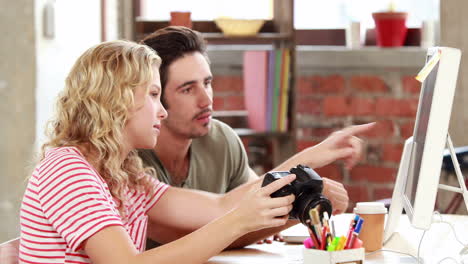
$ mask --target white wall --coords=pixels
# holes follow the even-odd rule
[[[465,0],[443,0],[440,7],[441,11],[441,45],[460,49],[462,53],[460,68],[458,75],[458,83],[453,106],[449,130],[455,146],[464,146],[468,145],[468,138],[467,134],[468,128],[468,111],[466,107],[468,100],[468,33],[467,35],[468,18],[466,15],[466,10],[468,10],[468,2]]]
[[[50,118],[53,109],[52,105],[57,94],[63,87],[65,77],[76,58],[87,48],[100,42],[100,0],[0,0],[0,52],[0,224],[0,242],[19,236],[19,207],[26,183],[26,178],[30,173],[33,166],[32,157],[40,142],[44,139],[43,134],[45,122]],[[42,30],[43,12],[44,5],[50,2],[55,4],[55,36],[52,40],[44,38]]]
[[[0,34],[1,38],[0,45],[0,242],[18,236],[18,220],[20,200],[24,191],[24,184],[27,173],[28,162],[31,158],[35,135],[35,104],[36,66],[36,55],[34,45],[35,41],[34,20],[34,0],[0,0]]]
[[[37,62],[36,117],[36,148],[40,147],[45,139],[44,134],[45,124],[52,117],[55,106],[55,101],[57,94],[64,88],[64,81],[70,69],[77,58],[88,48],[100,42],[101,38],[100,19],[100,1],[96,0],[81,0],[77,1],[63,0],[36,0],[36,40]],[[51,39],[45,38],[43,34],[43,13],[44,7],[48,2],[55,3],[55,37]]]

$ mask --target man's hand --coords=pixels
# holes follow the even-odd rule
[[[345,212],[348,206],[348,202],[349,200],[347,192],[344,187],[343,184],[340,183],[327,178],[322,178],[323,182],[323,187],[322,194],[330,200],[332,204],[333,210],[332,214],[339,214]]]
[[[315,168],[324,166],[337,160],[343,160],[347,169],[351,169],[361,158],[363,150],[363,141],[354,135],[365,132],[370,130],[374,127],[375,123],[370,123],[368,124],[351,126],[339,131],[333,133],[326,139],[319,144],[315,146],[305,150],[311,154],[310,156],[316,158],[313,162]]]
[[[313,169],[316,168],[322,167],[337,160],[344,160],[346,168],[350,169],[358,162],[362,155],[363,149],[363,141],[356,136],[357,134],[369,131],[374,127],[375,123],[368,123],[370,124],[359,125],[347,127],[339,131],[333,133],[327,138],[319,144],[305,149],[287,160],[273,170],[280,171],[280,170],[285,171],[300,164],[306,165]]]

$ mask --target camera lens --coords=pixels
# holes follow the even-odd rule
[[[299,219],[305,226],[308,219],[310,219],[309,215],[309,211],[314,208],[318,208],[320,218],[322,218],[324,212],[327,212],[330,216],[332,212],[332,207],[331,203],[327,198],[320,194],[315,193],[313,194],[307,194],[301,193],[296,199],[294,203],[294,208],[291,214],[293,217]]]

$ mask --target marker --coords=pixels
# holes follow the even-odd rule
[[[345,246],[345,244],[347,240],[348,239],[344,236],[341,236],[339,240],[338,245],[335,250],[343,250]]]
[[[351,240],[349,244],[349,248],[353,248],[354,242],[357,237],[361,231],[362,225],[364,221],[362,218],[360,218],[352,234]]]
[[[340,239],[339,237],[334,237],[333,242],[328,246],[327,251],[335,251],[339,249],[337,249]]]
[[[328,248],[332,246],[333,241],[333,237],[331,235],[329,231],[329,227],[327,225],[327,232],[326,237],[327,245],[326,249],[328,250]]]
[[[305,247],[305,248],[310,249],[314,248],[315,244],[314,246],[314,243],[310,237],[308,238],[303,241],[303,243]]]
[[[355,215],[354,219],[351,221],[349,229],[347,234],[347,238],[346,243],[344,249],[348,249],[352,246],[350,244],[353,232],[356,225],[360,218],[359,215]]]

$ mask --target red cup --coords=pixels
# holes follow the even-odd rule
[[[190,28],[192,28],[191,13],[192,12],[183,12],[177,11],[174,11],[170,12],[170,14],[171,19],[170,20],[170,25],[175,26],[184,26]]]
[[[407,13],[405,12],[378,12],[372,14],[376,27],[377,45],[383,47],[397,47],[403,45],[406,37],[407,31],[406,23]]]

